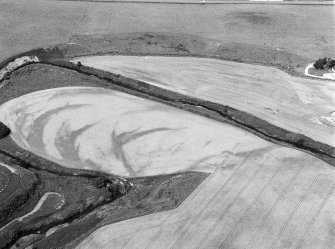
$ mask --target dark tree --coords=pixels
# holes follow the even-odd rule
[[[324,69],[327,62],[327,58],[326,57],[322,59],[318,59],[313,65],[315,69]]]
[[[335,65],[335,59],[330,59],[327,64],[327,67],[330,68],[334,67]]]

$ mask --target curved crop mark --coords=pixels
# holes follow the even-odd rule
[[[140,132],[133,131],[129,132],[125,132],[118,134],[117,135],[114,129],[111,135],[111,138],[114,150],[113,152],[117,159],[121,159],[124,166],[129,174],[130,178],[131,177],[135,176],[135,172],[134,170],[128,161],[125,154],[123,147],[125,144],[143,136],[157,132],[172,130],[176,130],[175,129],[167,128],[164,127],[160,128],[152,129]]]

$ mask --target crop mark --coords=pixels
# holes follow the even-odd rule
[[[306,197],[310,192],[317,179],[319,178],[320,174],[318,174],[311,183],[306,191],[300,199],[299,201],[294,208],[287,219],[286,220],[284,224],[280,230],[280,231],[273,242],[272,243],[270,247],[270,249],[273,249],[274,247],[277,243],[280,237],[286,228],[292,218],[299,207]]]
[[[243,166],[247,160],[248,159],[252,156],[250,155],[254,155],[255,153],[253,150],[252,152],[248,154],[248,155],[243,161],[236,169],[232,175],[229,178],[212,197],[202,210],[198,213],[197,214],[191,222],[177,238],[170,248],[174,248],[176,244],[180,239],[184,237],[186,233],[189,229],[199,218],[211,204],[222,192],[225,188],[227,185],[235,175],[238,169],[241,168],[242,164]]]
[[[162,226],[167,219],[173,214],[177,211],[175,210],[174,209],[174,213],[172,213],[164,219],[160,225],[160,229],[159,231],[156,235],[150,242],[146,247],[145,249],[147,249],[151,247],[152,243],[154,243],[162,233],[163,232],[163,228]],[[251,151],[248,156],[244,158],[244,159],[227,180],[221,187],[219,191],[217,192],[221,192],[223,190],[221,190],[230,180],[235,174],[238,170],[245,162],[250,156],[254,154],[254,151]],[[214,178],[214,173],[218,171],[221,167],[218,167],[211,175],[206,184],[210,181],[210,179]],[[239,145],[239,143],[237,143],[232,149],[234,152]],[[230,157],[232,153],[230,153],[222,164],[224,164]],[[213,196],[211,200],[208,202],[204,208],[205,209],[212,200],[215,197]],[[198,186],[198,190],[197,193],[199,193],[200,189]],[[193,199],[196,195],[193,195],[192,198]],[[185,203],[185,202],[186,201],[182,202]]]
[[[129,243],[131,241],[135,235],[139,230],[139,228],[137,228],[128,239],[125,243],[124,242],[121,248],[122,249],[124,249]]]
[[[245,217],[247,213],[254,204],[258,201],[260,197],[263,193],[269,186],[272,181],[273,181],[280,171],[286,164],[283,164],[282,166],[278,168],[268,181],[266,184],[258,194],[254,200],[248,207],[235,225],[234,227],[229,233],[221,244],[219,248],[222,249],[227,240],[233,232],[235,232],[237,228],[242,221]]]
[[[257,238],[260,232],[266,223],[267,218],[271,215],[272,212],[278,204],[283,198],[286,193],[286,192],[291,185],[296,179],[302,170],[304,165],[303,162],[300,167],[299,169],[289,183],[282,192],[281,194],[274,204],[272,206],[264,218],[261,224],[258,229],[254,232],[246,247],[246,249],[249,249],[251,246],[255,238]]]
[[[334,183],[332,187],[329,191],[323,201],[319,207],[317,211],[314,215],[312,219],[309,223],[306,230],[305,231],[300,241],[299,242],[298,247],[297,245],[296,249],[300,249],[305,239],[305,238],[316,219],[320,213],[326,203],[333,192],[335,188],[335,184]]]
[[[227,207],[224,211],[219,218],[211,228],[205,235],[202,240],[201,240],[196,248],[197,249],[199,249],[204,243],[208,237],[208,235],[212,233],[220,222],[221,222],[225,215],[230,209],[234,203],[241,194],[249,184],[253,181],[255,176],[257,175],[259,171],[262,167],[264,163],[269,158],[269,154],[255,173],[252,178],[251,177],[245,186],[237,193],[232,201]]]

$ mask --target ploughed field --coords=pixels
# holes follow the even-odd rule
[[[280,70],[268,67],[210,59],[200,58],[175,57],[139,56],[105,56],[91,56],[72,59],[73,63],[79,61],[84,65],[115,73],[187,95],[230,106],[254,115],[282,128],[308,136],[315,140],[331,145],[335,145],[334,133],[335,129],[335,85],[331,82],[293,77]]]
[[[148,176],[189,171],[205,172],[210,174],[177,208],[121,221],[100,227],[81,242],[76,248],[252,248],[333,248],[335,223],[334,207],[335,201],[335,172],[333,167],[312,155],[294,149],[273,144],[239,128],[156,102],[102,87],[76,87],[72,86],[37,91],[9,100],[0,107],[0,120],[11,128],[13,140],[21,147],[68,168],[91,169],[128,177]],[[218,61],[186,58],[178,63],[179,58],[166,58],[173,65],[167,68],[165,74],[161,64],[156,61],[157,71],[151,72],[152,67],[145,64],[145,58],[141,58],[142,72],[134,63],[128,70],[119,67],[125,57],[118,57],[115,69],[111,68],[113,59],[100,57],[96,64],[89,65],[116,73],[121,73],[168,89],[227,104],[241,105],[241,109],[251,106],[246,111],[264,110],[265,104],[271,104],[270,98],[264,96],[270,80],[262,67],[238,64],[244,69],[236,72],[239,76],[234,77],[227,72],[237,70],[236,65]],[[273,95],[284,96],[282,102],[273,97],[282,115],[276,114],[263,113],[269,122],[278,122],[282,125],[289,125],[289,120],[297,120],[290,129],[306,129],[309,136],[315,131],[309,124],[308,118],[321,115],[318,111],[329,107],[323,100],[333,101],[325,89],[332,89],[328,83],[291,78],[273,69],[266,68],[282,85],[275,87],[278,92],[272,91]],[[309,114],[305,127],[298,117]],[[328,129],[323,129],[319,139],[325,139]],[[258,78],[259,85],[247,84],[248,76],[256,84]],[[233,95],[233,85],[241,91]],[[305,88],[292,87],[306,82]],[[306,94],[312,89],[316,91],[315,96]],[[310,104],[311,112],[307,111],[305,100]],[[190,68],[194,68],[195,76],[190,76]],[[219,78],[227,88],[214,80]],[[243,103],[242,98],[247,98],[250,104]],[[196,62],[189,66],[187,59]],[[236,77],[242,77],[240,86]],[[213,72],[211,62],[217,66]],[[80,57],[82,64],[89,63]],[[293,95],[289,89],[296,89]],[[229,86],[228,77],[233,83]],[[196,71],[201,71],[204,78]]]
[[[335,197],[334,193],[335,175],[334,168],[309,155],[290,149],[265,143],[263,148],[254,149],[254,143],[244,143],[243,139],[237,139],[231,146],[230,152],[221,163],[216,165],[210,176],[176,209],[136,218],[105,226],[95,231],[76,248],[88,248],[178,248],[253,248],[257,249],[280,248],[328,249],[333,248],[335,217],[333,211],[335,207]]]

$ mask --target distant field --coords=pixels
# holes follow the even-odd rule
[[[68,42],[72,35],[87,33],[113,33],[136,32],[164,32],[190,34],[216,39],[223,43],[243,43],[260,47],[265,46],[290,52],[311,60],[330,55],[335,53],[334,42],[335,38],[334,25],[334,6],[302,6],[268,5],[189,5],[126,4],[118,3],[109,4],[105,3],[71,2],[65,2],[34,0],[30,1],[25,0],[19,1],[5,0],[0,3],[0,61],[14,54],[33,48],[63,42]]]

